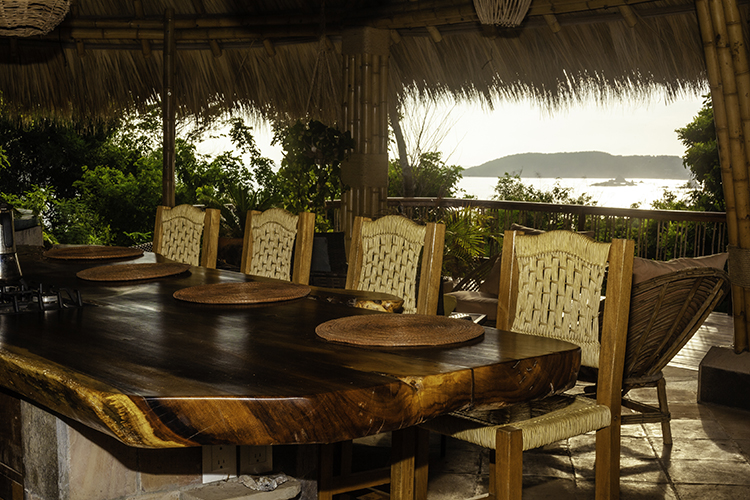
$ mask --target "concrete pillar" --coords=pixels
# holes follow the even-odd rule
[[[342,182],[350,188],[342,196],[341,212],[343,229],[349,237],[355,215],[371,217],[384,213],[386,207],[388,176],[388,123],[387,110],[389,47],[390,39],[389,30],[361,27],[343,31],[342,41],[344,96],[342,109],[344,130],[350,131],[355,143],[355,148],[349,159],[342,164]]]

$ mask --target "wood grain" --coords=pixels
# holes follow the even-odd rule
[[[130,446],[158,448],[226,443],[264,445],[269,444],[330,443],[412,426],[438,415],[474,404],[514,402],[568,387],[575,378],[581,354],[576,346],[556,341],[488,330],[481,342],[467,346],[391,351],[330,344],[315,336],[316,325],[341,316],[376,313],[307,298],[267,305],[235,306],[202,306],[173,300],[174,290],[202,284],[252,280],[242,274],[195,267],[185,274],[145,283],[104,284],[76,279],[74,274],[85,267],[82,263],[27,261],[21,260],[26,279],[80,288],[86,307],[42,313],[0,316],[0,385],[51,410],[115,437]],[[148,254],[137,262],[151,262],[162,259]]]

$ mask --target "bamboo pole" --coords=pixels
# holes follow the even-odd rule
[[[728,41],[731,48],[730,52],[734,68],[739,100],[739,109],[742,126],[746,159],[745,180],[750,172],[750,71],[742,28],[742,24],[736,0],[723,0],[724,14],[726,22]],[[750,346],[750,334],[747,323],[747,314],[750,309],[750,292],[744,294],[745,329],[735,329],[735,352],[747,351]],[[740,235],[746,237],[750,242],[750,234]],[[744,249],[750,250],[750,246],[740,246]],[[750,196],[746,188],[743,194]],[[750,221],[748,221],[748,232],[750,233]]]
[[[727,25],[722,0],[708,0],[714,31],[714,37],[720,69],[726,112],[731,160],[732,184],[735,198],[737,227],[737,247],[750,250],[750,185],[748,181],[748,163],[744,137],[736,74],[728,40]],[[743,292],[734,300],[735,350],[741,351],[747,349],[747,316],[750,294]]]
[[[544,14],[543,17],[550,29],[554,33],[559,33],[562,29],[555,15],[553,14]]]
[[[133,4],[136,18],[141,19],[145,18],[145,12],[141,0],[134,0]],[[142,53],[145,58],[149,58],[151,55],[151,43],[147,40],[141,40],[141,47]]]
[[[167,9],[165,13],[165,20],[163,60],[162,105],[163,117],[163,191],[162,206],[175,207],[175,137],[176,133],[175,118],[174,91],[175,59],[174,13],[173,9]]]
[[[730,245],[738,245],[738,225],[731,162],[731,155],[729,145],[729,135],[721,74],[717,51],[714,41],[715,37],[708,0],[696,0],[696,7],[706,60],[708,78],[710,85],[714,114],[714,118],[720,162],[723,188],[726,208],[727,236]],[[733,286],[732,294],[735,299],[743,297],[744,291],[741,287]],[[744,302],[744,298],[739,302]]]
[[[381,67],[380,62],[381,56],[375,55],[372,60],[372,86],[370,95],[371,117],[371,125],[370,150],[376,154],[381,153],[379,145],[381,136],[383,131],[381,127],[381,109],[379,100],[381,79],[380,76]]]
[[[371,146],[373,130],[372,127],[372,114],[373,100],[372,101],[373,62],[374,54],[366,53],[362,55],[362,61],[360,69],[361,73],[360,77],[362,92],[361,98],[358,100],[357,105],[360,109],[361,118],[360,127],[361,127],[360,142],[357,146],[357,151],[363,154],[372,154]]]
[[[385,132],[381,135],[380,142],[379,152],[387,154],[388,150],[388,90],[389,80],[388,76],[389,62],[389,57],[380,57],[380,94],[379,98],[381,113],[381,130]]]

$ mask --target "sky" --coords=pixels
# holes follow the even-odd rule
[[[674,130],[691,122],[702,106],[702,97],[687,96],[667,103],[665,98],[654,97],[650,102],[632,103],[617,103],[604,106],[592,104],[559,111],[552,115],[527,102],[502,104],[489,111],[470,104],[453,106],[445,104],[426,110],[415,110],[413,114],[418,119],[428,112],[433,124],[446,123],[439,146],[447,163],[469,168],[500,157],[527,152],[553,153],[558,152],[601,151],[616,155],[683,155],[685,150]],[[280,165],[282,153],[278,147],[271,145],[271,127],[262,125],[254,129],[256,141],[262,154]],[[203,154],[216,154],[230,148],[228,141],[215,140],[205,142],[199,149]]]

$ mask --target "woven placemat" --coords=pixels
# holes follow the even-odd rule
[[[316,329],[317,335],[327,340],[337,342],[365,346],[396,347],[439,346],[460,343],[477,338],[484,333],[484,328],[470,321],[453,319],[442,316],[411,314],[378,314],[374,315],[351,316],[336,319],[318,325]]]
[[[173,294],[174,298],[185,301],[206,304],[253,304],[283,301],[295,299],[307,296],[312,290],[306,286],[282,282],[243,282],[239,283],[224,283],[201,285],[182,289],[177,291]]]
[[[53,248],[45,252],[44,256],[52,259],[73,260],[85,260],[110,259],[132,257],[138,257],[143,255],[143,250],[136,248],[113,246],[73,246],[71,247],[65,247]]]
[[[182,273],[188,270],[191,266],[187,264],[175,263],[143,263],[139,264],[123,264],[111,265],[89,268],[78,272],[77,276],[82,279],[93,281],[128,281],[152,279],[170,276]]]

